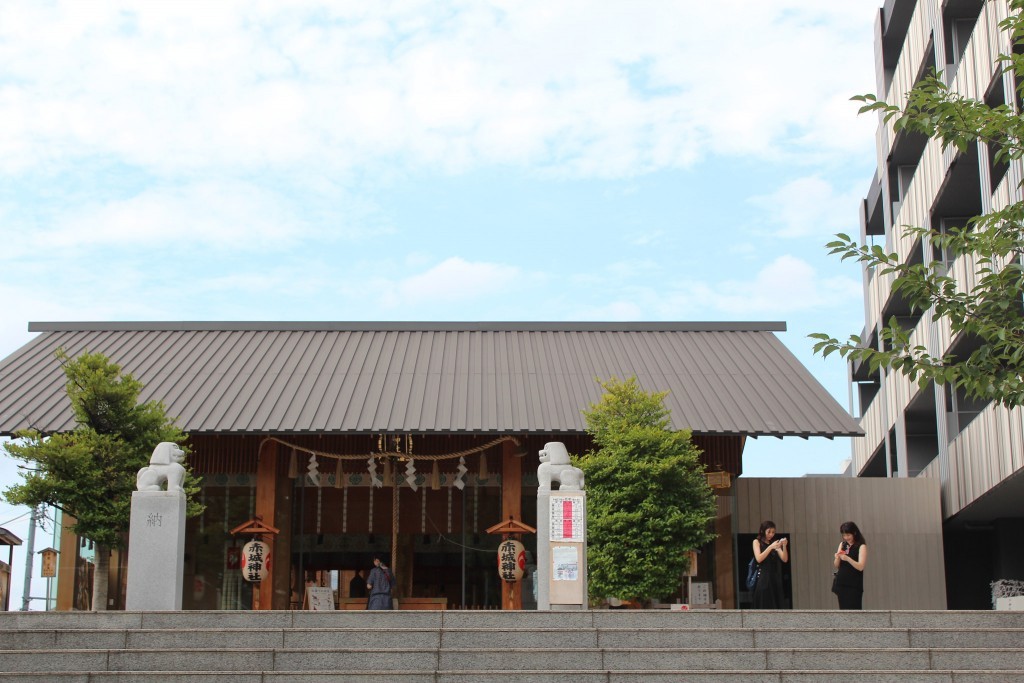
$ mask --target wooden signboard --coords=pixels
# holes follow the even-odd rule
[[[330,587],[308,586],[306,589],[303,608],[315,611],[333,611],[335,607],[333,591]]]
[[[696,577],[698,568],[698,556],[696,550],[692,550],[688,552],[689,560],[689,567],[687,572],[685,575],[689,577]]]
[[[52,548],[48,548],[39,552],[42,556],[42,571],[41,576],[45,578],[51,578],[56,576],[57,554],[59,552]]]

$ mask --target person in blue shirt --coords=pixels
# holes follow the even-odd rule
[[[388,610],[393,609],[391,593],[395,580],[393,573],[382,560],[379,556],[373,559],[374,568],[370,571],[367,581],[367,588],[369,595],[367,610]]]

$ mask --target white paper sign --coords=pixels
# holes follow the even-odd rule
[[[308,609],[315,611],[334,610],[335,608],[332,588],[328,587],[308,586],[306,592]]]
[[[693,582],[690,586],[690,592],[689,603],[695,605],[705,605],[711,603],[711,582]]]
[[[553,567],[552,576],[554,581],[575,581],[579,580],[579,557],[578,548],[574,546],[554,546],[552,549],[552,557]]]

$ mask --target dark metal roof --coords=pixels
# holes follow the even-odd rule
[[[142,399],[160,399],[185,431],[202,433],[521,432],[583,432],[586,423],[581,412],[601,397],[596,379],[637,377],[645,390],[667,390],[673,426],[704,434],[830,436],[862,434],[860,428],[773,334],[786,328],[783,323],[325,322],[76,322],[29,324],[40,335],[0,363],[0,435],[31,427],[50,434],[75,427],[54,351],[62,346],[72,356],[85,350],[106,354],[145,385]]]

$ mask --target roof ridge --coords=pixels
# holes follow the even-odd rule
[[[702,331],[785,332],[787,323],[780,321],[519,321],[247,321],[69,321],[65,322],[29,322],[29,332],[106,331],[521,331],[593,331],[597,332],[638,331]]]

